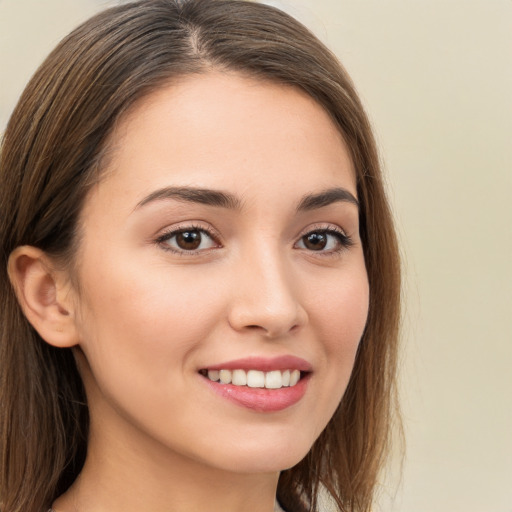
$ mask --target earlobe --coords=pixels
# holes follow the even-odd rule
[[[78,339],[70,293],[70,285],[64,274],[52,268],[50,260],[44,252],[34,247],[28,246],[20,246],[11,253],[8,264],[8,273],[21,307],[28,320],[46,342],[57,347],[70,347],[78,344]]]

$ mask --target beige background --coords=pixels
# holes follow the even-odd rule
[[[383,484],[379,510],[387,512],[512,512],[512,207],[512,0],[290,0],[270,2],[286,8],[308,24],[338,55],[353,76],[374,123],[385,163],[402,243],[406,276],[402,389],[408,447],[401,486],[397,490],[393,480]],[[9,114],[26,81],[48,51],[70,28],[109,2],[88,0],[0,0],[0,131],[4,129]]]

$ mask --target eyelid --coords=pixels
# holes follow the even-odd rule
[[[350,238],[345,229],[336,224],[328,222],[323,223],[319,222],[307,226],[306,228],[302,229],[297,238],[299,239],[312,232],[320,231],[323,232],[335,232],[347,237]]]

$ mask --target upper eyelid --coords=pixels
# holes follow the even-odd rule
[[[329,222],[324,223],[320,222],[309,225],[305,228],[301,230],[298,236],[299,239],[309,233],[316,231],[333,231],[341,234],[348,237],[349,235],[346,229],[343,228],[337,224]]]
[[[196,230],[205,233],[213,239],[219,241],[221,237],[220,233],[210,225],[207,226],[202,224],[202,221],[186,221],[184,222],[175,224],[162,229],[155,235],[155,239],[160,239],[189,230],[190,231],[194,231]]]

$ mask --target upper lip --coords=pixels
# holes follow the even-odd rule
[[[210,365],[204,368],[208,370],[234,370],[238,369],[251,370],[257,370],[266,372],[278,370],[290,370],[297,369],[304,372],[311,372],[313,368],[311,364],[304,359],[291,355],[282,355],[284,356],[272,357],[260,357],[256,356],[227,361],[219,364]]]

